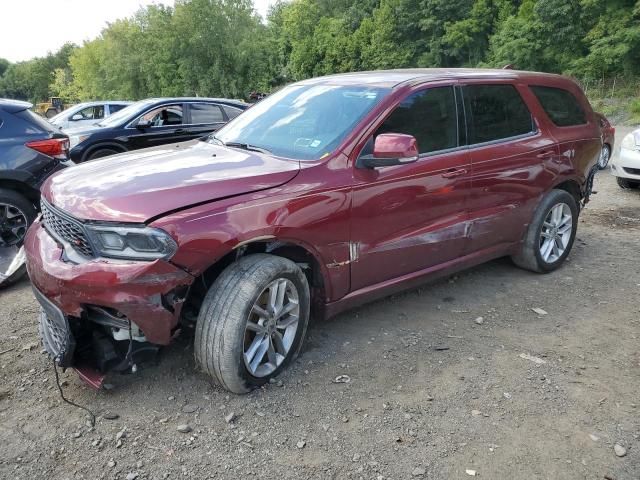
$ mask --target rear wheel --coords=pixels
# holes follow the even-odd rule
[[[541,273],[547,273],[559,268],[570,252],[576,235],[579,209],[575,198],[566,191],[554,189],[545,195],[535,211],[532,221],[528,228],[519,253],[512,257],[515,264],[529,270]]]
[[[601,171],[602,170],[606,168],[609,162],[611,155],[611,147],[605,143],[602,148],[600,156],[598,160],[598,167]]]
[[[27,229],[35,219],[37,214],[35,207],[28,199],[16,191],[4,189],[0,189],[0,286],[4,287],[20,279],[27,272],[24,263],[24,254],[22,247]]]
[[[264,254],[256,254],[244,257],[227,268],[218,278],[209,290],[201,307],[197,322],[194,347],[196,362],[217,383],[234,393],[246,393],[278,375],[298,354],[305,338],[309,320],[310,294],[308,282],[303,272],[294,262],[285,258]]]
[[[616,177],[617,182],[619,186],[623,189],[635,189],[639,187],[640,186],[640,182],[635,181],[624,178],[618,177]]]

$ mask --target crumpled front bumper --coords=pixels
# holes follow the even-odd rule
[[[37,220],[28,231],[25,242],[27,268],[32,284],[67,316],[82,318],[87,306],[107,307],[118,312],[125,318],[136,324],[143,332],[148,342],[159,345],[169,344],[178,322],[186,289],[193,281],[194,277],[167,261],[159,260],[148,262],[95,259],[79,264],[64,261],[62,249]]]

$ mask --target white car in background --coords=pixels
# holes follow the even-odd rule
[[[75,105],[65,110],[51,118],[49,122],[62,129],[69,129],[89,126],[101,121],[105,118],[131,104],[133,102],[123,101],[97,101],[93,102],[86,102]]]
[[[640,129],[637,129],[625,136],[622,142],[619,156],[612,161],[611,166],[611,173],[616,177],[618,183],[621,188],[636,188],[640,187]]]

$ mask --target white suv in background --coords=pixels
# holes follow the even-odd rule
[[[640,187],[640,129],[637,129],[625,136],[622,142],[619,156],[612,161],[611,168],[611,173],[615,176],[620,187],[625,188],[636,188]]]
[[[86,102],[75,105],[65,110],[51,118],[49,122],[62,129],[69,129],[88,126],[98,122],[132,103],[127,101],[97,101],[93,102]]]

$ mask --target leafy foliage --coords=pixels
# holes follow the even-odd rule
[[[518,68],[571,74],[587,80],[618,76],[637,78],[640,74],[640,0],[300,0],[280,1],[273,5],[265,22],[256,14],[250,0],[177,0],[174,8],[151,4],[132,17],[109,24],[97,38],[80,46],[67,45],[45,57],[12,64],[0,58],[0,96],[41,101],[51,95],[62,96],[66,102],[101,98],[136,99],[152,96],[180,96],[184,95],[244,97],[252,90],[267,91],[291,81],[332,73],[376,69],[414,67],[504,66],[509,63]]]

